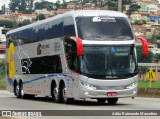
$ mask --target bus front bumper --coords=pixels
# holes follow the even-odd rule
[[[78,98],[115,98],[113,97],[118,98],[129,97],[133,97],[137,96],[137,86],[136,86],[131,89],[115,90],[107,89],[109,90],[94,90],[88,89],[85,87],[81,85],[80,85]]]

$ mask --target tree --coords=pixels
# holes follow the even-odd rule
[[[144,80],[146,72],[149,70],[147,66],[139,66],[138,68],[138,72],[141,78],[141,74],[143,76],[142,80]]]
[[[160,35],[155,36],[158,38],[156,39],[160,39]]]
[[[147,23],[146,22],[145,20],[136,20],[134,23],[134,24],[138,25],[142,25]]]
[[[136,46],[137,50],[137,58],[139,63],[152,63],[152,59],[154,58],[154,54],[150,51],[149,50],[148,56],[143,56],[142,53],[142,46]]]
[[[150,44],[151,43],[154,44],[157,42],[157,38],[154,32],[151,39],[149,39]]]
[[[52,2],[44,1],[42,2],[36,2],[35,5],[35,9],[41,9],[54,10],[55,8],[55,4]]]
[[[67,4],[66,0],[63,0],[63,4],[62,2],[61,7],[66,8],[67,6]]]
[[[19,27],[27,25],[31,23],[32,22],[28,19],[24,20],[23,22],[18,24]]]
[[[36,18],[36,20],[42,20],[46,18],[44,14],[39,14]]]
[[[155,57],[155,61],[156,63],[160,62],[160,54],[155,54],[154,59]]]
[[[114,2],[109,0],[106,4],[107,5],[109,10],[113,10],[118,11],[118,4]]]
[[[134,3],[132,4],[131,4],[129,8],[128,13],[129,16],[134,12],[141,8],[141,6],[135,3]]]
[[[12,12],[16,12],[14,11],[17,10],[21,12],[30,11],[32,12],[33,8],[33,4],[34,0],[10,0],[9,7]]]
[[[157,43],[157,47],[160,48],[160,43]]]
[[[4,14],[4,11],[2,10],[0,10],[0,14]]]
[[[9,4],[9,7],[12,12],[16,12],[14,11],[18,9],[20,4],[20,0],[11,0]]]
[[[13,28],[17,27],[17,23],[15,21],[5,20],[0,20],[0,26],[8,28]]]

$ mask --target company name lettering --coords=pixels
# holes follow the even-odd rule
[[[50,44],[44,44],[46,45],[41,45],[41,49],[46,49],[50,48]]]

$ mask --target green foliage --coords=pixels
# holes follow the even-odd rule
[[[160,54],[155,54],[154,57],[155,58],[157,63],[160,62]]]
[[[15,21],[5,20],[0,20],[0,26],[4,27],[5,26],[7,28],[13,28],[17,27],[17,23]]]
[[[139,63],[152,63],[152,59],[153,59],[155,55],[150,51],[149,52],[148,56],[143,56],[142,53],[142,46],[138,46],[136,47],[137,49],[137,58]]]
[[[139,74],[143,75],[146,74],[147,70],[148,72],[149,70],[147,66],[139,66],[138,69]]]
[[[118,11],[118,4],[114,2],[109,0],[106,4],[107,6],[108,4],[108,8],[109,10],[113,10]]]
[[[134,24],[138,25],[142,25],[147,23],[146,22],[145,20],[136,20],[134,23]]]
[[[25,20],[21,23],[18,24],[19,27],[27,25],[31,23],[32,22],[28,19],[26,20]]]
[[[160,43],[157,43],[157,47],[160,48]]]
[[[55,4],[52,2],[45,1],[41,2],[36,2],[35,5],[35,9],[41,9],[54,10]]]
[[[0,82],[0,87],[2,87],[6,86],[6,80],[3,80],[3,78]]]
[[[153,44],[155,44],[157,41],[157,37],[154,32],[152,36],[150,40],[149,38],[149,42]]]
[[[159,39],[160,39],[160,35],[157,35],[156,38]]]
[[[138,82],[138,87],[147,88],[151,87],[150,86],[149,82]],[[154,82],[152,82],[152,88],[160,88],[160,82],[156,81]]]
[[[2,10],[0,10],[0,14],[4,14],[5,12]]]
[[[32,11],[33,7],[33,4],[34,0],[10,0],[10,2],[9,7],[12,12],[15,12],[13,11],[17,10],[21,12],[26,12],[24,11],[28,12],[26,11]]]
[[[42,20],[46,18],[44,14],[39,14],[36,18],[36,20]]]
[[[6,75],[5,70],[5,62],[0,62],[0,77],[3,77],[1,78],[5,77],[5,73]]]
[[[131,4],[129,8],[128,13],[129,15],[133,14],[131,13],[134,12],[141,8],[141,6],[135,3],[134,3],[132,4]]]

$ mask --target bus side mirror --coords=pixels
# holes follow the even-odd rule
[[[82,56],[84,52],[83,49],[82,39],[78,37],[74,36],[70,37],[70,39],[73,39],[76,43],[76,48],[77,56]]]
[[[137,40],[140,40],[142,43],[142,52],[143,56],[148,56],[148,43],[146,39],[142,37],[137,37]]]

